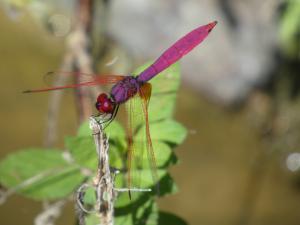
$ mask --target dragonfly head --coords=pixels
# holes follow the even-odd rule
[[[97,109],[100,113],[103,113],[112,114],[114,110],[115,106],[114,102],[109,98],[107,94],[103,93],[101,93],[98,97],[95,105]]]

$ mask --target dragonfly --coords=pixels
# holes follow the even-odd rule
[[[149,66],[136,76],[132,75],[125,76],[113,75],[91,76],[90,80],[79,83],[53,87],[23,91],[26,93],[32,93],[43,92],[73,88],[78,88],[82,86],[104,85],[113,84],[109,94],[105,93],[99,94],[96,101],[95,106],[100,116],[104,116],[108,119],[102,121],[108,124],[114,120],[118,112],[119,106],[127,102],[134,97],[138,96],[142,101],[142,108],[145,125],[146,144],[147,154],[149,159],[153,181],[158,183],[158,175],[156,169],[156,162],[150,132],[148,116],[148,107],[151,95],[152,86],[149,82],[152,78],[156,76],[176,62],[202,42],[209,34],[216,25],[217,21],[205,24],[193,30],[178,40],[166,50]],[[132,159],[134,155],[133,134],[133,128],[132,121],[135,119],[130,116],[130,111],[129,109],[128,136],[128,163],[127,167],[128,175],[127,181],[130,191],[131,181],[131,175]]]

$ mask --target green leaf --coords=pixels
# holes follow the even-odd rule
[[[114,120],[105,130],[106,134],[109,138],[110,143],[113,143],[117,145],[115,146],[118,146],[121,152],[122,152],[126,151],[127,147],[126,135],[125,131],[123,127],[118,121]]]
[[[175,157],[171,148],[168,144],[158,141],[154,141],[152,142],[156,165],[157,168],[166,168],[169,164],[170,162],[174,162],[174,157]],[[132,168],[138,167],[144,169],[151,169],[150,158],[148,151],[146,148],[146,143],[145,143],[141,146],[137,146],[134,151],[135,151],[135,156],[132,162]]]
[[[184,127],[179,123],[175,121],[170,119],[171,120],[165,120],[160,122],[154,123],[151,124],[150,129],[151,137],[153,141],[156,140],[162,141],[178,145],[178,144],[182,143],[185,138],[186,138],[187,132],[185,127]]]
[[[133,203],[133,204],[128,207],[122,209],[118,208],[116,210],[115,224],[120,225],[156,225],[158,221],[158,209],[157,205],[153,199],[146,198],[148,197],[144,195],[144,199],[142,201]]]
[[[160,179],[159,188],[159,196],[164,196],[169,194],[173,194],[178,192],[178,188],[172,177],[167,173],[165,176]]]
[[[89,225],[93,225],[100,224],[100,220],[99,216],[98,216],[94,213],[90,214],[87,214],[84,220],[85,220],[85,223],[83,224]]]
[[[109,158],[110,166],[117,169],[121,169],[125,167],[123,164],[124,163],[123,161],[122,154],[120,152],[120,148],[117,146],[113,144],[110,144],[109,153]]]
[[[86,121],[82,123],[78,129],[77,134],[77,136],[82,137],[83,135],[83,137],[87,136],[91,137],[92,135],[92,131],[89,126],[89,121]]]
[[[84,177],[81,173],[79,167],[69,164],[63,157],[63,152],[55,149],[48,150],[35,148],[28,149],[12,154],[11,154],[0,162],[0,182],[2,185],[26,196],[37,200],[54,199],[62,198],[67,196],[73,192],[79,184],[83,181]]]
[[[152,200],[147,200],[141,203],[137,203],[130,208],[122,209],[116,209],[115,211],[114,224],[117,225],[156,225],[158,221],[158,208],[156,203]],[[96,214],[88,214],[85,220],[86,225],[91,225],[100,224],[101,220]]]
[[[152,93],[149,106],[149,121],[155,121],[173,117],[173,112],[174,112],[177,93],[180,83],[180,68],[179,63],[176,63],[171,66],[151,79],[150,82],[152,85]],[[150,65],[152,63],[147,63],[136,70],[133,74],[138,74]]]
[[[67,148],[70,152],[73,158],[76,162],[78,164],[82,167],[85,167],[92,170],[96,170],[97,169],[98,161],[98,156],[96,151],[96,147],[94,141],[92,137],[84,136],[80,137],[69,137],[65,138],[65,144]],[[122,159],[119,152],[119,148],[115,145],[113,143],[111,144],[110,145],[109,151],[110,166],[118,168],[122,168],[123,164]]]
[[[84,195],[83,202],[86,204],[95,205],[97,200],[96,197],[96,191],[94,187],[90,187],[86,189]],[[86,207],[85,208],[86,210]]]
[[[98,156],[97,158],[96,148],[92,137],[84,136],[80,137],[66,137],[65,140],[65,145],[66,147],[70,152],[73,158],[80,166],[88,168],[92,170],[96,170],[98,161],[97,160]]]
[[[160,197],[178,192],[178,189],[174,181],[170,175],[164,170],[159,170],[159,184],[154,184],[150,171],[143,171],[141,174],[143,179],[140,183],[141,185],[137,188],[149,188],[152,190],[149,192],[141,192],[131,191],[131,198],[130,200],[128,192],[119,193],[118,197],[115,203],[115,206],[119,212],[120,211],[124,213],[142,205],[147,201],[157,195]],[[131,188],[136,187],[132,185]],[[143,177],[146,176],[146,178]]]
[[[110,143],[113,143],[120,146],[120,150],[124,151],[125,150],[127,145],[126,140],[126,136],[125,131],[121,124],[118,121],[114,120],[109,126],[105,128],[105,132],[106,134],[109,138]],[[80,137],[87,137],[85,136],[91,137],[93,136],[92,132],[89,126],[89,121],[86,121],[79,127],[77,135]]]
[[[8,3],[13,5],[13,6],[21,8],[21,7],[25,7],[34,2],[36,1],[34,0],[4,0],[5,3]]]
[[[187,225],[187,222],[185,221],[181,218],[173,214],[167,212],[159,211],[159,214],[158,225]]]
[[[144,224],[149,225],[156,225],[158,220],[158,207],[156,203],[152,200],[150,200],[146,202],[146,203],[139,207],[137,209],[133,215],[133,224],[142,225]]]
[[[170,159],[172,156],[172,151],[169,145],[166,144],[162,142],[154,141],[153,142],[153,146],[156,162],[156,166],[159,168],[165,168],[170,160]],[[145,157],[148,163],[149,160],[148,157]]]
[[[119,193],[115,206],[119,208],[123,208],[141,201],[141,198],[147,196],[146,201],[151,196],[157,195],[160,190],[157,190],[158,186],[154,182],[152,175],[152,171],[147,169],[143,169],[138,171],[134,169],[131,174],[132,179],[132,183],[130,188],[151,189],[151,192],[139,192],[131,191],[131,199],[129,199],[128,192]],[[167,171],[163,169],[158,169],[157,171],[159,183],[159,188],[161,185],[161,193],[169,193],[173,191],[176,192],[175,188],[170,187],[170,182],[169,175],[167,175]],[[115,184],[117,188],[128,187],[126,182],[127,180],[127,173],[117,175]]]
[[[286,2],[287,6],[283,16],[281,19],[280,24],[280,30],[279,34],[281,41],[281,43],[286,54],[291,57],[296,58],[298,57],[299,53],[299,35],[298,35],[300,31],[300,2],[297,0],[291,0]]]

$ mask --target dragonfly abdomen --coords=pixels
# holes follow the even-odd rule
[[[156,75],[161,72],[180,59],[194,48],[204,40],[213,28],[217,23],[216,21],[206,25],[198,27],[180,39],[176,42],[169,48],[150,66],[146,69],[138,76],[137,80],[141,82],[146,82]]]

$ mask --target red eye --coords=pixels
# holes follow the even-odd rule
[[[108,98],[107,94],[103,93],[102,93],[98,96],[97,101],[98,102],[102,102],[108,99]]]
[[[114,108],[114,104],[112,102],[108,97],[107,94],[103,93],[98,96],[97,101],[95,105],[97,109],[100,113],[112,113]]]
[[[113,106],[109,99],[108,99],[102,103],[100,107],[100,110],[106,113],[112,113],[113,109]]]

